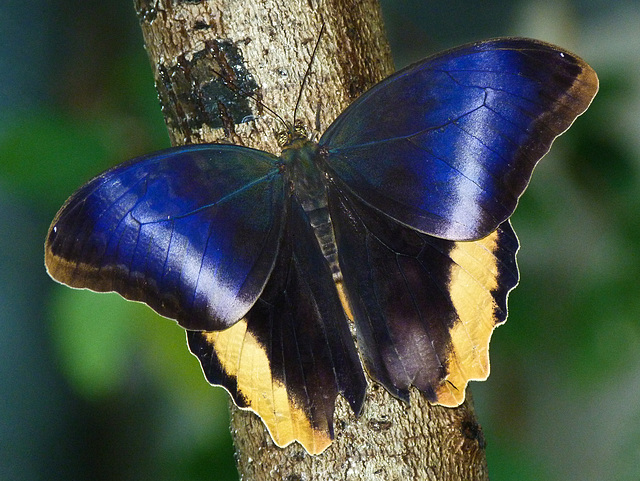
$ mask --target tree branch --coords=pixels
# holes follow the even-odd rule
[[[285,2],[258,0],[213,0],[200,2],[169,0],[135,0],[136,8],[153,68],[163,110],[173,144],[229,141],[279,154],[275,131],[283,129],[273,115],[263,111],[252,100],[237,96],[226,101],[217,96],[221,86],[232,84],[243,93],[250,93],[289,122],[322,22],[327,25],[296,115],[318,136],[352,100],[393,71],[389,48],[384,34],[379,7],[374,0],[354,1],[344,0],[292,0]],[[477,423],[470,399],[456,409],[429,405],[422,395],[413,391],[409,407],[389,395],[382,387],[371,383],[361,418],[356,418],[342,398],[338,400],[335,416],[336,441],[320,456],[309,456],[297,442],[282,450],[273,444],[263,424],[255,414],[232,407],[232,433],[237,450],[238,468],[243,479],[330,480],[397,479],[488,480],[482,433]]]

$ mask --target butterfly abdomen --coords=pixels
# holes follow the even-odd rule
[[[301,205],[307,216],[309,224],[313,229],[320,248],[331,269],[334,281],[339,281],[342,277],[339,266],[335,234],[328,207],[328,199],[324,175],[317,165],[315,160],[319,152],[319,146],[315,143],[308,140],[298,138],[284,149],[281,156],[287,166],[295,200]]]
[[[310,224],[314,231],[316,238],[324,256],[330,266],[333,278],[336,282],[342,279],[342,276],[339,265],[335,234],[329,212],[328,207],[325,206],[314,210],[307,212]]]

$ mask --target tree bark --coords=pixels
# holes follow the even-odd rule
[[[276,153],[280,151],[274,132],[283,130],[281,122],[260,105],[267,106],[288,121],[292,121],[294,106],[322,24],[326,26],[306,84],[296,118],[303,121],[313,135],[318,136],[346,106],[375,83],[391,73],[393,66],[378,4],[375,0],[287,0],[208,0],[134,0],[171,139],[174,144],[209,142],[236,143]],[[297,442],[283,449],[274,445],[262,422],[255,414],[231,407],[231,427],[241,479],[250,480],[290,480],[488,480],[482,431],[477,423],[470,398],[456,409],[430,405],[415,389],[409,406],[393,398],[380,386],[371,382],[362,416],[357,419],[342,398],[338,398],[335,416],[336,440],[323,454],[310,457]],[[224,100],[218,93],[225,84],[237,85],[242,93],[260,99],[259,104],[243,95]]]

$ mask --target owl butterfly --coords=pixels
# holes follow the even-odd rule
[[[488,345],[493,329],[507,320],[507,294],[519,282],[515,258],[519,243],[508,221],[536,166],[555,140],[588,107],[598,89],[597,75],[583,60],[555,46],[530,39],[503,38],[466,45],[427,58],[388,77],[357,99],[331,124],[316,144],[293,131],[280,156],[240,146],[209,144],[176,147],[124,162],[89,181],[69,198],[54,218],[46,239],[45,256],[48,273],[60,283],[101,292],[114,291],[128,299],[143,302],[186,329],[189,348],[199,358],[208,382],[225,387],[238,406],[258,413],[279,447],[298,440],[309,453],[321,453],[332,441],[334,404],[340,393],[357,414],[362,409],[367,383],[365,372],[397,398],[408,401],[410,385],[417,388],[433,403],[454,407],[462,402],[468,380],[485,380],[489,373]]]

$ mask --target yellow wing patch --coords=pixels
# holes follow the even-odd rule
[[[453,261],[450,272],[449,293],[458,318],[450,332],[452,349],[447,361],[448,375],[437,391],[438,404],[454,408],[464,401],[466,386],[470,380],[486,380],[489,375],[489,344],[492,333],[496,326],[496,318],[495,314],[497,306],[492,293],[498,286],[498,261],[495,255],[498,245],[499,232],[496,231],[481,240],[469,242],[457,242],[450,253],[450,257]]]
[[[286,385],[273,377],[270,362],[265,349],[247,329],[247,321],[243,319],[226,330],[202,333],[207,342],[214,350],[221,366],[227,375],[236,379],[238,395],[246,401],[246,409],[251,410],[259,416],[266,426],[273,440],[278,446],[283,447],[297,440],[310,454],[318,454],[325,450],[332,442],[327,427],[314,427],[305,411],[296,405],[295,401],[289,396]]]

